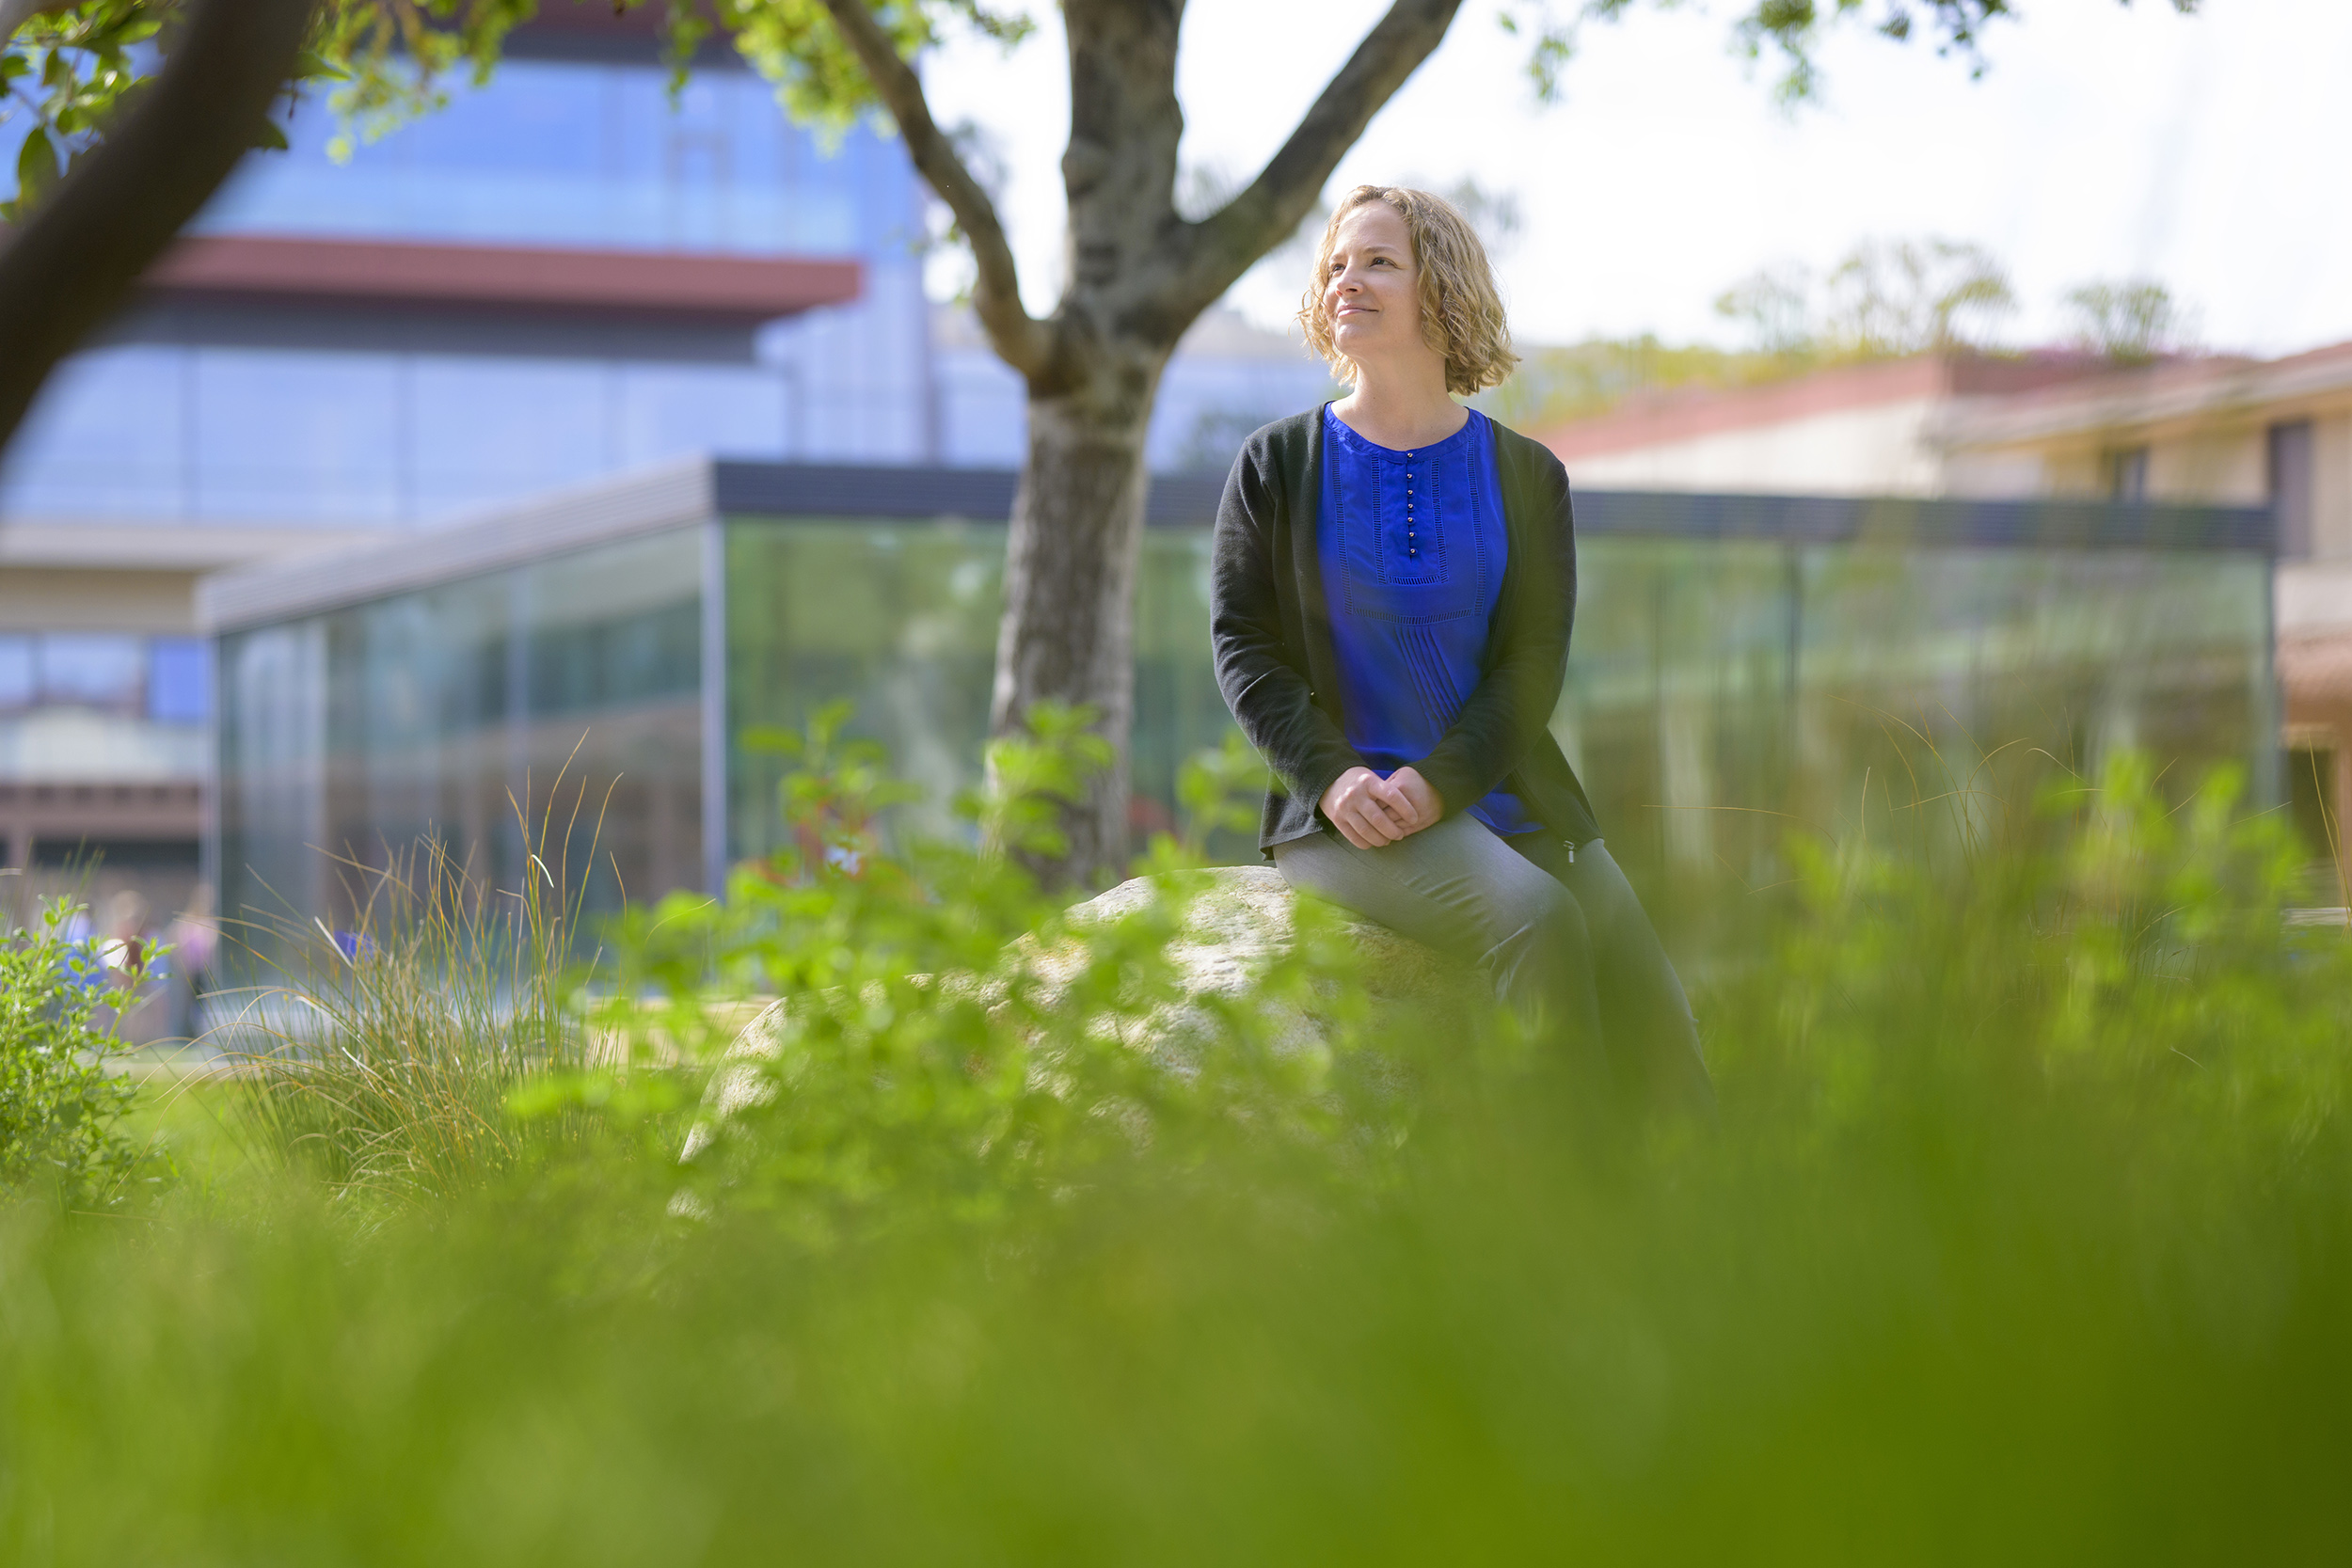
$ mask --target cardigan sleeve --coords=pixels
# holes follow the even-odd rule
[[[1302,650],[1292,647],[1284,633],[1274,539],[1285,498],[1270,444],[1260,436],[1247,444],[1232,470],[1216,514],[1213,535],[1212,636],[1216,676],[1222,694],[1241,729],[1292,795],[1313,805],[1343,772],[1362,763],[1332,718],[1315,704]]]
[[[1505,573],[1505,590],[1480,681],[1443,736],[1416,768],[1438,792],[1451,816],[1481,800],[1518,768],[1548,727],[1564,685],[1577,592],[1572,511],[1566,474],[1556,457],[1538,448],[1533,472],[1504,478],[1503,501],[1513,555]]]

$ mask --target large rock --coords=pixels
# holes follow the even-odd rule
[[[1177,874],[1172,891],[1191,896],[1182,935],[1170,951],[1186,978],[1187,995],[1242,994],[1256,968],[1269,956],[1288,952],[1295,939],[1296,895],[1272,866],[1261,865]],[[1376,1002],[1444,1007],[1471,1003],[1486,992],[1477,975],[1466,966],[1377,924],[1344,916],[1341,926],[1359,952],[1365,987]],[[1164,879],[1139,877],[1071,910],[1072,921],[1080,924],[1116,919],[1147,905],[1163,892]]]
[[[1187,898],[1181,933],[1168,949],[1182,977],[1180,997],[1155,1009],[1126,1037],[1182,1070],[1192,1040],[1213,1026],[1201,1002],[1212,996],[1245,996],[1269,958],[1289,952],[1296,938],[1296,895],[1271,866],[1227,867],[1130,880],[1069,911],[1078,927],[1111,921],[1139,911],[1165,894]],[[1363,986],[1378,1009],[1460,1021],[1480,1016],[1490,995],[1475,971],[1376,924],[1343,916],[1339,927],[1359,951]],[[759,1065],[775,1059],[788,1000],[771,1005],[743,1027],[712,1081],[707,1105],[719,1121],[773,1096],[774,1083]],[[1312,1006],[1285,1016],[1282,1032],[1291,1045],[1308,1047],[1326,1037],[1327,1022]],[[1074,969],[1083,957],[1075,944],[1042,955],[1040,967],[1051,981],[1058,960]],[[706,1124],[693,1130],[685,1151],[689,1159],[708,1142],[712,1130]]]

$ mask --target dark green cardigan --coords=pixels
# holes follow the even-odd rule
[[[1329,620],[1316,543],[1321,481],[1322,407],[1266,425],[1248,437],[1229,478],[1214,527],[1212,634],[1219,688],[1242,729],[1276,772],[1277,785],[1265,801],[1260,839],[1263,851],[1324,828],[1317,804],[1334,779],[1363,761],[1345,740]],[[1548,727],[1564,682],[1576,598],[1575,551],[1568,483],[1562,464],[1547,448],[1497,425],[1495,435],[1509,555],[1480,682],[1439,743],[1416,768],[1454,815],[1500,786],[1512,791],[1553,836],[1578,844],[1601,836],[1589,801]]]

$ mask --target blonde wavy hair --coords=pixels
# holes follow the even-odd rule
[[[1366,184],[1350,190],[1333,212],[1317,249],[1313,273],[1296,318],[1310,345],[1344,383],[1354,384],[1358,367],[1336,349],[1323,300],[1339,225],[1351,211],[1375,201],[1385,202],[1403,217],[1412,241],[1424,341],[1445,358],[1447,390],[1465,396],[1504,381],[1518,363],[1486,252],[1470,223],[1451,202],[1427,191]]]

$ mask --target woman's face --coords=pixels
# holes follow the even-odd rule
[[[1410,233],[1404,217],[1385,201],[1374,200],[1352,209],[1340,220],[1324,283],[1324,305],[1336,350],[1357,363],[1390,361],[1417,355],[1442,361],[1442,355],[1428,347],[1422,336],[1420,296]]]

